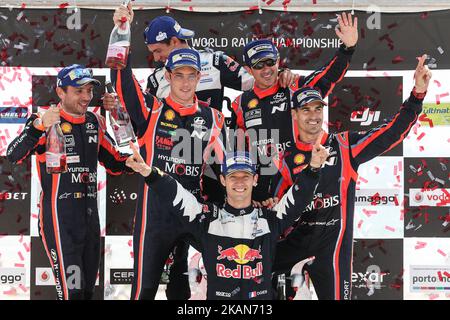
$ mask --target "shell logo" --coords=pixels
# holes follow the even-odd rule
[[[259,100],[258,102],[258,99],[254,98],[256,99],[252,99],[248,104],[248,108],[251,109],[255,108],[258,104]]]
[[[67,134],[71,133],[72,129],[72,125],[70,123],[66,122],[65,122],[60,125],[60,126],[63,133]]]
[[[294,158],[294,163],[297,165],[303,164],[305,160],[305,156],[304,155],[300,153],[301,154],[297,154]]]
[[[175,112],[172,110],[167,110],[164,115],[166,120],[171,121],[175,118]]]

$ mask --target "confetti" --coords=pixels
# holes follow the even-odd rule
[[[403,62],[404,60],[404,58],[400,56],[396,56],[392,61],[393,64],[397,64]]]
[[[443,256],[445,257],[448,255],[440,249],[438,249],[437,252]]]
[[[24,249],[25,247],[26,252],[30,252],[30,248],[31,249],[29,244],[25,242],[23,244]]]
[[[415,248],[417,250],[425,248],[427,245],[427,243],[425,242],[417,241]]]
[[[390,226],[385,226],[385,229],[392,232],[395,232],[395,228],[394,228]]]

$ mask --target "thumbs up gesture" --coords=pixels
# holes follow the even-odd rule
[[[328,150],[324,148],[321,144],[321,141],[324,133],[322,130],[318,137],[313,146],[312,154],[311,156],[310,165],[311,167],[316,169],[322,167],[326,160],[329,156],[329,154]]]
[[[136,172],[139,173],[145,177],[147,177],[151,172],[151,167],[146,164],[135,145],[131,142],[130,141],[130,146],[133,152],[133,153],[126,161],[126,165],[131,168]]]

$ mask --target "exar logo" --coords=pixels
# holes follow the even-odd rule
[[[368,108],[365,108],[363,112],[361,111],[356,111],[352,112],[350,121],[353,122],[361,122],[361,126],[368,126],[373,123],[371,122],[378,121],[379,121],[380,113],[382,112],[378,111],[372,111]]]

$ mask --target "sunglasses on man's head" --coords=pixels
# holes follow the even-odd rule
[[[253,66],[252,69],[260,70],[264,68],[264,66],[272,67],[273,66],[276,64],[277,60],[271,59],[265,59],[260,61]]]

